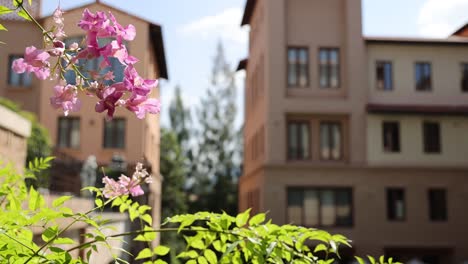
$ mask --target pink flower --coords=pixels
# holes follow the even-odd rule
[[[141,182],[136,179],[132,178],[131,180],[128,176],[122,175],[119,178],[119,183],[134,197],[136,196],[140,196],[144,194],[144,192],[141,187],[140,184]]]
[[[65,46],[64,42],[63,42],[59,40],[54,40],[53,44],[54,48],[48,51],[51,56],[55,56],[57,57],[63,55],[63,54],[65,50]]]
[[[101,52],[101,56],[104,58],[103,62],[105,62],[103,67],[110,66],[111,64],[109,60],[109,57],[114,57],[118,59],[121,64],[133,64],[139,61],[135,58],[129,55],[125,46],[125,45],[120,44],[116,41],[115,40],[105,46]]]
[[[115,112],[115,109],[120,99],[123,95],[123,92],[118,89],[116,85],[114,85],[104,89],[104,91],[101,91],[97,92],[97,95],[101,100],[96,104],[95,109],[96,112],[101,113],[105,111],[107,111],[107,118],[108,120],[112,119]]]
[[[108,198],[112,198],[128,194],[128,190],[118,182],[106,176],[103,178],[103,182],[105,185],[103,191],[103,193],[104,197]]]
[[[114,16],[110,11],[109,13],[109,17],[112,22],[114,26],[115,34],[120,45],[122,43],[122,39],[129,41],[133,41],[136,36],[136,30],[134,26],[130,24],[126,27],[125,28],[118,23]]]
[[[129,65],[124,71],[124,78],[123,82],[127,90],[131,91],[134,94],[144,96],[148,95],[151,91],[152,88],[157,86],[157,80],[150,80],[144,79],[140,76],[138,74],[136,70],[133,66],[134,65]]]
[[[54,96],[50,98],[50,103],[55,109],[62,108],[66,117],[70,111],[79,111],[81,107],[81,102],[77,96],[77,88],[72,85],[60,86],[62,85],[56,85],[54,88]]]
[[[38,79],[45,80],[50,74],[49,64],[48,60],[50,56],[46,51],[40,50],[33,46],[26,48],[25,53],[25,57],[15,60],[12,65],[12,69],[17,73],[22,73],[26,72],[30,73],[33,72]]]
[[[54,21],[57,25],[55,35],[56,39],[57,38],[65,37],[66,36],[63,30],[64,29],[64,25],[63,10],[60,9],[60,5],[54,12],[53,15],[53,19]]]
[[[110,20],[109,20],[104,12],[99,12],[99,11],[94,14],[89,11],[89,9],[85,9],[82,15],[82,18],[78,24],[79,27],[85,31],[94,32],[104,36],[109,36],[111,32],[112,34],[113,29],[110,25]]]
[[[148,98],[143,96],[139,96],[137,95],[127,100],[125,105],[127,109],[135,113],[136,115],[139,119],[143,119],[145,117],[146,113],[156,114],[160,113],[161,107],[160,101],[154,98]]]

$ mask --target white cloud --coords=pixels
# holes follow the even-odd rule
[[[446,37],[452,33],[461,26],[468,21],[468,0],[426,0],[420,11],[418,19],[419,33],[424,36],[431,37]]]
[[[238,44],[247,44],[247,34],[246,30],[240,27],[240,23],[243,13],[242,9],[238,8],[228,8],[218,14],[204,17],[190,23],[183,25],[179,30],[180,33],[187,36],[192,36],[196,35],[205,38],[215,37],[216,38],[221,38],[226,41],[239,43]]]

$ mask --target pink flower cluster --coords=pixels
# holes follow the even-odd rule
[[[53,107],[62,109],[65,115],[72,111],[78,111],[81,105],[78,95],[79,89],[84,89],[87,95],[95,96],[99,99],[95,107],[95,111],[101,113],[106,112],[106,119],[112,119],[117,107],[123,107],[136,114],[138,118],[143,119],[147,113],[159,114],[161,106],[159,100],[150,97],[151,90],[158,85],[158,81],[145,79],[139,75],[134,66],[139,60],[129,54],[124,42],[134,41],[136,34],[134,25],[121,26],[111,12],[107,14],[103,12],[92,13],[85,8],[78,26],[86,32],[86,48],[80,49],[78,43],[73,43],[66,50],[64,42],[59,39],[65,35],[64,26],[63,11],[58,7],[53,16],[55,24],[54,31],[49,34],[46,43],[52,46],[49,50],[41,50],[31,47],[26,48],[25,57],[14,61],[13,70],[17,73],[33,73],[40,79],[44,80],[52,75],[58,77],[66,70],[74,70],[79,77],[83,75],[76,66],[79,60],[85,60],[103,58],[97,72],[107,72],[102,76],[95,72],[90,72],[89,76],[98,81],[79,79],[78,85],[67,84],[63,85],[59,84],[54,87],[54,94],[50,100]],[[123,81],[107,85],[105,81],[114,80],[113,72],[108,70],[111,65],[110,58],[115,58],[125,67]],[[58,57],[57,64],[53,69],[61,72],[51,74],[49,57]],[[113,39],[110,43],[100,46],[98,41],[102,38]],[[66,66],[62,66],[63,61],[67,62]]]
[[[103,179],[104,186],[103,193],[104,197],[109,198],[113,198],[124,195],[130,195],[134,197],[143,195],[145,193],[141,187],[142,182],[151,183],[151,177],[141,163],[137,163],[135,171],[131,178],[124,175],[120,176],[118,182],[106,176]]]

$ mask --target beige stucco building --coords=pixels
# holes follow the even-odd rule
[[[50,187],[51,191],[68,192],[79,194],[81,186],[79,172],[84,161],[93,154],[96,158],[99,167],[108,165],[115,155],[123,157],[128,165],[129,173],[133,173],[135,164],[142,161],[151,172],[154,181],[149,187],[149,195],[141,201],[151,204],[155,226],[160,224],[160,211],[161,177],[159,173],[159,116],[148,114],[142,121],[125,109],[118,109],[111,122],[106,122],[104,116],[94,111],[97,99],[81,94],[82,106],[80,112],[73,112],[66,118],[61,110],[54,110],[50,105],[50,101],[56,81],[47,80],[42,81],[23,74],[15,74],[11,69],[11,64],[14,59],[22,57],[27,46],[42,47],[42,34],[33,23],[23,21],[11,15],[0,17],[2,25],[11,30],[7,32],[3,31],[0,37],[5,44],[0,50],[0,60],[3,65],[0,72],[0,97],[5,97],[18,103],[25,109],[36,114],[40,122],[48,129],[54,148],[54,154],[57,158],[56,169],[51,174]],[[64,43],[80,42],[86,33],[76,26],[85,7],[94,11],[111,11],[122,25],[134,24],[137,34],[135,40],[126,44],[130,54],[140,60],[134,65],[139,74],[146,79],[168,79],[162,31],[162,26],[145,20],[114,7],[98,1],[69,10],[64,12],[66,38]],[[41,1],[35,1],[31,11],[45,28],[50,28],[54,25],[52,16],[40,17]],[[151,96],[159,99],[159,87],[152,90]],[[10,5],[11,1],[3,0],[2,4]]]
[[[253,208],[253,212],[266,211],[276,224],[290,223],[325,229],[333,233],[341,233],[353,239],[354,249],[343,255],[390,255],[404,262],[418,259],[430,264],[441,263],[463,263],[468,260],[468,213],[466,206],[468,195],[468,26],[463,27],[446,39],[394,38],[362,37],[361,0],[247,0],[242,25],[250,25],[249,58],[239,63],[239,69],[246,69],[245,125],[244,136],[245,148],[244,173],[240,180],[239,209]]]

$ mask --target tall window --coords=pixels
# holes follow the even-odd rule
[[[104,144],[103,148],[112,148],[121,149],[125,148],[125,136],[126,124],[126,120],[122,118],[114,118],[114,119],[110,121],[105,121],[104,119],[104,138],[103,142]]]
[[[65,148],[79,148],[80,144],[80,119],[72,117],[60,117],[58,120],[58,147]]]
[[[288,50],[288,87],[307,87],[309,83],[309,54],[307,48],[303,48],[289,47]]]
[[[27,87],[31,86],[32,79],[30,73],[26,73],[26,72],[21,74],[15,73],[12,69],[12,65],[14,60],[24,57],[20,55],[11,55],[9,56],[8,67],[8,83],[10,86],[17,87]]]
[[[389,188],[391,189],[387,189],[387,217],[389,220],[396,221],[401,221],[405,219],[406,217],[405,198],[405,194],[404,189],[398,188]]]
[[[463,92],[468,92],[468,63],[462,63],[461,66],[462,79],[461,80],[461,88]]]
[[[320,122],[320,151],[321,159],[326,160],[342,160],[342,135],[341,124],[338,122]]]
[[[289,188],[287,191],[287,201],[288,205],[287,212],[287,221],[294,224],[308,226],[350,226],[353,224],[352,199],[352,192],[351,188],[338,188],[334,189],[324,188]]]
[[[383,147],[385,152],[399,152],[400,150],[400,138],[399,123],[397,122],[383,122]]]
[[[121,82],[123,79],[125,66],[120,63],[118,59],[113,57],[109,59],[111,65],[103,70],[100,70],[100,65],[103,61],[102,57],[87,60],[81,59],[78,62],[78,66],[84,68],[83,75],[88,78],[92,77],[86,72],[90,71],[98,73],[102,75],[112,70],[114,77],[114,81],[108,80],[105,83],[109,85],[115,82]],[[65,78],[69,84],[76,84],[76,73],[72,70],[68,70],[65,74]],[[67,38],[64,41],[67,49],[72,43],[76,42],[83,45],[83,36]],[[100,48],[114,40],[111,38],[99,38],[98,41]]]
[[[428,191],[429,207],[429,215],[431,220],[434,221],[446,221],[447,219],[447,194],[445,189],[431,189]]]
[[[432,89],[431,64],[429,63],[423,62],[419,62],[415,64],[415,70],[416,90],[419,91],[431,91]]]
[[[389,91],[393,89],[392,65],[392,63],[388,61],[377,61],[376,64],[376,71],[377,89],[380,90]]]
[[[335,48],[321,48],[319,51],[319,72],[320,88],[338,88],[340,84],[340,66],[339,49]]]
[[[439,153],[441,152],[440,131],[440,124],[435,122],[424,122],[423,125],[423,136],[424,152],[427,153]]]
[[[310,122],[302,122],[294,121],[288,123],[288,159],[293,160],[305,160],[310,158]]]

